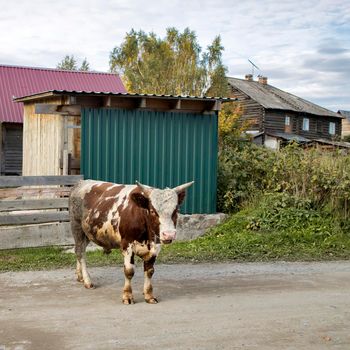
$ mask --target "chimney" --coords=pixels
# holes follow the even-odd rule
[[[267,82],[268,78],[264,76],[260,76],[259,75],[258,82],[263,85],[267,85]]]
[[[253,81],[253,75],[251,74],[246,74],[245,76],[245,80],[249,81]]]

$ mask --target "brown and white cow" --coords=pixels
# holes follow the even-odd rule
[[[151,280],[154,270],[154,264],[160,249],[161,243],[166,244],[170,243],[176,238],[176,226],[178,209],[185,197],[185,190],[194,183],[187,183],[174,188],[158,189],[143,185],[139,183],[135,185],[123,185],[91,180],[85,180],[78,183],[72,190],[69,202],[70,220],[75,243],[75,251],[77,258],[77,265],[76,272],[78,281],[83,282],[86,288],[93,287],[86,265],[85,254],[86,247],[91,241],[102,247],[106,253],[110,253],[112,248],[120,248],[124,257],[124,267],[125,281],[122,299],[124,304],[130,304],[134,302],[132,293],[131,280],[134,274],[134,255],[141,257],[144,262],[144,297],[147,303],[157,303],[157,299],[153,295]]]

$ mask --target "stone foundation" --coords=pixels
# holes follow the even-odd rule
[[[179,215],[178,219],[177,228],[177,240],[190,240],[198,237],[204,234],[208,229],[213,227],[217,225],[223,221],[227,216],[226,214],[220,213],[214,214],[201,214],[183,215]]]

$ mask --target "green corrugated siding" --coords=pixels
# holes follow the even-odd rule
[[[181,213],[214,213],[216,209],[217,155],[217,114],[205,115],[185,113],[111,109],[100,108],[96,109],[87,108],[82,110],[82,127],[81,168],[85,178],[108,181],[117,183],[132,184],[137,180],[145,184],[161,188],[174,187],[180,184],[194,180],[195,184],[188,190],[186,199],[181,209]]]

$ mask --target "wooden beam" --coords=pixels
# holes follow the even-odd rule
[[[43,199],[38,199],[4,200],[0,201],[0,211],[4,212],[7,211],[33,210],[48,209],[68,209],[68,198],[45,198]]]
[[[140,102],[138,107],[141,108],[146,108],[147,106],[147,101],[146,103],[147,99],[145,98],[141,98]]]
[[[0,177],[0,188],[16,187],[25,186],[39,186],[60,185],[75,185],[78,181],[83,179],[83,175],[70,175],[68,176],[4,176]]]
[[[10,215],[7,213],[0,215],[0,225],[3,226],[12,225],[33,224],[46,223],[50,222],[65,221],[69,221],[69,215],[68,211],[56,211],[52,212],[43,212],[25,213],[21,213],[21,215]]]
[[[9,249],[29,247],[49,246],[56,245],[61,245],[74,244],[74,242],[69,222],[62,222],[58,223],[51,223],[36,225],[15,226],[15,230],[13,226],[0,226],[0,238],[1,242],[0,249]]]
[[[176,110],[180,110],[181,108],[181,99],[177,99],[179,100],[176,100],[175,108]]]
[[[210,110],[215,111],[220,111],[221,109],[221,101],[217,100],[212,104],[212,108],[211,106]]]
[[[39,104],[35,104],[35,114],[48,114],[61,115],[80,116],[81,114],[81,106],[79,105],[65,105],[49,104],[45,104],[37,103]]]
[[[111,96],[105,96],[103,99],[103,107],[111,107]]]
[[[68,96],[67,104],[70,105],[75,105],[76,103],[76,96],[75,96],[69,95],[71,96]]]
[[[53,187],[37,188],[27,187],[29,188],[23,187],[17,187],[19,188],[14,188],[0,189],[0,200],[7,199],[16,199],[25,197],[36,196],[40,196],[45,195],[57,197],[68,197],[71,191],[71,187]]]

